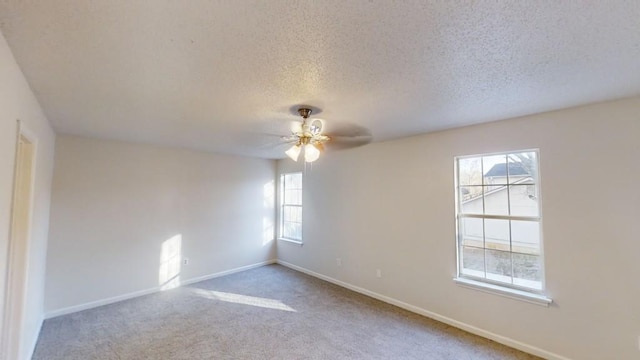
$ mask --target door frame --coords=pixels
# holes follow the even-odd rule
[[[29,267],[29,253],[31,242],[33,206],[37,147],[37,138],[34,133],[25,127],[21,120],[17,120],[16,143],[15,151],[14,170],[8,247],[7,256],[7,267],[5,277],[5,289],[3,306],[2,333],[0,340],[0,358],[10,360],[19,359],[24,350],[23,345],[25,325],[25,315]]]

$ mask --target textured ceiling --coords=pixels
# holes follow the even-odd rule
[[[58,132],[169,145],[268,158],[283,157],[271,144],[279,138],[260,134],[286,133],[293,116],[289,110],[296,104],[308,104],[321,108],[328,127],[350,123],[368,128],[377,141],[640,94],[640,1],[317,1],[175,1],[171,0],[33,1],[0,1],[0,27],[46,114]]]

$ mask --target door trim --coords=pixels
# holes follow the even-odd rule
[[[0,342],[0,358],[10,360],[19,359],[24,350],[23,345],[25,334],[25,313],[27,296],[27,286],[29,282],[29,251],[31,243],[31,237],[37,146],[37,138],[34,133],[27,129],[21,121],[17,120],[16,142],[14,168],[12,200],[10,210],[11,217],[10,221],[7,257],[7,265],[5,277],[5,290],[3,306],[2,335]]]

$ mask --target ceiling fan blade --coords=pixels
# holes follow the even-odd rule
[[[282,142],[286,142],[287,143],[292,142],[296,142],[300,139],[299,138],[297,135],[291,134],[293,135],[281,136],[280,138]]]
[[[363,146],[369,144],[372,140],[372,136],[368,135],[363,135],[361,136],[331,136],[331,138],[326,144],[326,148],[329,150],[340,150],[353,148]]]
[[[336,124],[330,123],[327,127],[331,126],[331,130],[325,134],[331,138],[326,144],[327,150],[339,150],[357,147],[365,145],[371,142],[373,139],[371,132],[367,129],[359,125],[346,123]]]
[[[352,136],[369,135],[371,134],[370,130],[357,124],[340,122],[342,123],[329,122],[325,126],[324,133],[328,135]]]
[[[264,150],[289,146],[289,147],[297,141],[297,138],[295,138],[291,135],[283,136],[280,134],[258,133],[248,132],[238,136],[238,141],[247,145],[252,144],[251,146]]]

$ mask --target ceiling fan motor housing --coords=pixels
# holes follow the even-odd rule
[[[303,107],[298,109],[298,113],[305,119],[307,119],[310,115],[312,111],[310,108],[305,108]]]

